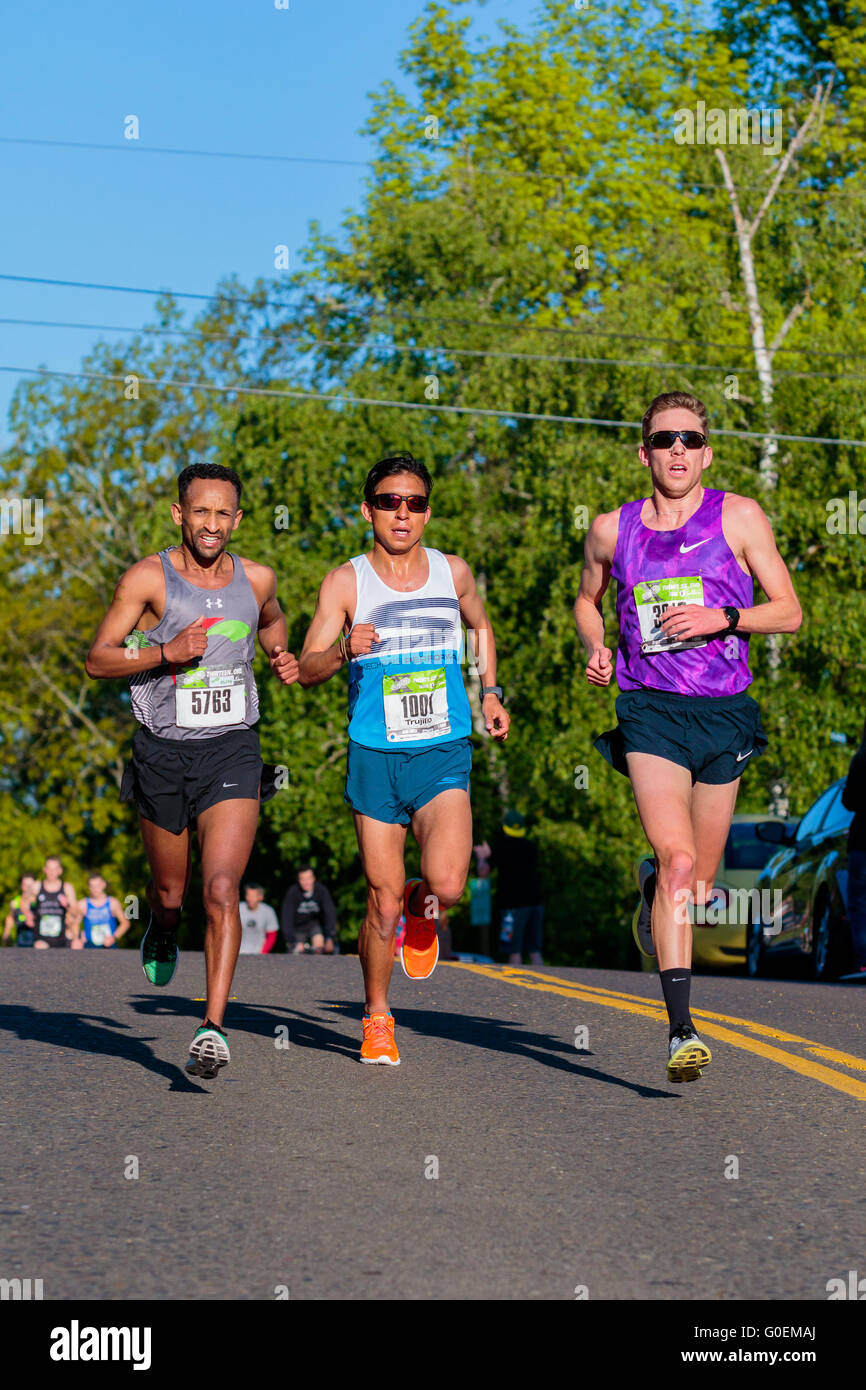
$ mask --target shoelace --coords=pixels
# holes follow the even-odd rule
[[[370,1025],[370,1030],[374,1040],[379,1041],[384,1040],[390,1042],[391,1038],[391,1032],[388,1025],[390,1020],[387,1015],[376,1015],[367,1020]]]

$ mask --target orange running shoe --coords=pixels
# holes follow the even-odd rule
[[[406,921],[406,931],[400,954],[401,963],[405,974],[411,979],[426,979],[433,973],[439,957],[439,946],[436,920],[413,914],[409,908],[409,901],[416,885],[423,881],[418,878],[411,878],[404,886],[404,913]]]
[[[379,1013],[364,1017],[362,1021],[363,1035],[360,1056],[361,1063],[393,1065],[400,1066],[400,1057],[394,1041],[394,1017],[390,1014]]]

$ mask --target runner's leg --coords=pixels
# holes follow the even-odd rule
[[[679,968],[691,969],[692,927],[685,907],[688,893],[693,893],[697,855],[691,812],[692,802],[691,773],[682,766],[652,754],[629,752],[626,756],[634,796],[643,829],[655,855],[657,878],[652,914],[652,931],[660,971]]]
[[[433,896],[437,910],[452,906],[459,900],[466,883],[472,851],[472,819],[469,792],[453,788],[440,793],[415,812],[412,821],[412,829],[421,851],[421,883],[416,887],[409,904],[410,911],[423,917],[428,899]]]
[[[359,953],[364,977],[367,1015],[389,1012],[387,993],[394,962],[394,943],[397,925],[403,909],[403,891],[405,879],[404,854],[407,826],[388,823],[354,812],[354,820],[363,870],[367,879],[368,889],[366,915],[359,934]]]
[[[196,819],[201,856],[204,904],[207,920],[205,943],[206,971],[206,1004],[205,1019],[218,1025],[222,1023],[241,941],[240,907],[240,884],[252,850],[258,822],[259,802],[249,797],[219,802],[202,811]]]
[[[191,872],[191,838],[188,829],[176,836],[140,815],[139,822],[144,847],[151,872],[151,878],[147,886],[146,894],[156,925],[167,932],[177,927]]]
[[[720,785],[697,782],[692,791],[691,817],[696,851],[695,884],[695,903],[706,902],[713,888],[713,882],[720,863],[731,824],[741,778],[729,783]]]

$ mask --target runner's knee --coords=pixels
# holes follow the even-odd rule
[[[151,880],[149,887],[149,896],[162,911],[167,912],[180,911],[183,901],[185,883],[181,880],[174,880],[169,877],[158,877]]]
[[[403,908],[402,897],[388,888],[369,888],[367,919],[375,933],[384,939],[390,938],[396,931]]]
[[[226,871],[218,871],[209,876],[204,886],[204,905],[207,910],[224,911],[233,906],[238,906],[239,900],[239,879],[233,874]]]
[[[670,851],[660,851],[656,856],[658,879],[658,890],[663,893],[672,894],[686,890],[694,891],[694,873],[696,862],[694,854],[678,849]]]
[[[447,870],[439,874],[432,875],[427,881],[429,894],[436,899],[435,907],[439,910],[451,907],[458,901],[462,894],[465,881],[452,871]]]

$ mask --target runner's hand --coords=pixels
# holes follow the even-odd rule
[[[113,946],[115,941],[115,937],[109,932],[103,942],[103,948],[109,948]]]
[[[298,680],[299,670],[298,662],[294,655],[278,646],[274,649],[269,658],[271,669],[283,685],[290,685]]]
[[[207,633],[203,627],[203,617],[200,617],[180,632],[169,642],[163,644],[165,659],[172,664],[183,665],[204,655],[208,641]]]
[[[680,640],[693,637],[720,633],[728,630],[728,621],[721,609],[708,608],[693,604],[681,604],[671,608],[664,614],[659,623],[667,636]]]
[[[599,686],[607,686],[610,682],[613,673],[611,648],[603,647],[596,647],[593,652],[587,664],[586,673],[588,681],[592,684]]]
[[[487,731],[494,739],[504,742],[507,737],[510,724],[510,717],[497,696],[489,694],[484,696],[481,703],[482,713],[485,719]]]
[[[484,841],[482,844],[473,846],[473,852],[478,859],[486,859],[490,857],[491,849],[488,842]]]
[[[361,623],[352,628],[347,639],[347,646],[351,656],[356,657],[369,654],[373,644],[380,640],[379,635],[376,631],[374,625],[369,623]]]

